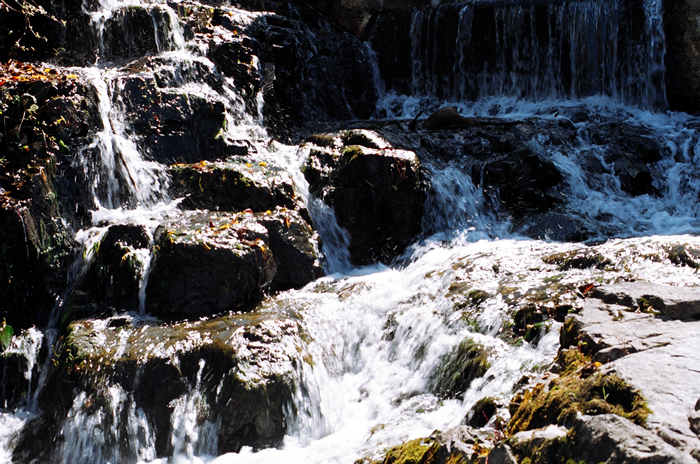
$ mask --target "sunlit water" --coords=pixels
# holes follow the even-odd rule
[[[600,79],[602,96],[586,96],[562,88],[562,83],[505,82],[505,74],[481,74],[482,87],[503,97],[480,96],[475,102],[463,102],[466,90],[453,85],[451,94],[439,99],[426,83],[431,73],[418,59],[429,51],[415,44],[413,96],[385,93],[382,81],[373,83],[382,94],[376,113],[381,118],[414,118],[448,104],[457,106],[464,116],[497,116],[517,120],[533,117],[548,119],[566,118],[567,110],[583,107],[596,116],[649,127],[665,148],[657,167],[662,174],[659,197],[644,195],[633,198],[622,192],[612,176],[592,186],[581,168],[587,157],[602,157],[604,149],[585,139],[587,121],[574,123],[580,135],[573,147],[554,149],[534,137],[531,148],[556,163],[567,181],[566,212],[598,226],[600,243],[591,250],[611,260],[606,269],[562,270],[542,258],[586,248],[583,244],[524,239],[472,182],[459,159],[448,162],[422,160],[432,184],[424,221],[424,233],[395,266],[350,266],[347,233],[338,227],[331,209],[310,194],[300,168],[309,152],[267,140],[258,114],[250,115],[229,79],[219,91],[197,82],[193,65],[214,68],[197,47],[185,44],[170,7],[159,5],[167,17],[168,43],[158,45],[163,65],[172,71],[172,88],[224,102],[228,123],[222,136],[230,140],[252,139],[259,158],[289,169],[297,193],[307,205],[324,244],[325,266],[329,275],[305,287],[265,300],[259,312],[279,307],[301,321],[308,337],[305,360],[296,371],[297,388],[287,412],[287,434],[281,448],[216,455],[218,423],[214,417],[201,392],[202,361],[195,386],[173,404],[171,444],[174,456],[157,459],[153,426],[124,389],[106,382],[104,387],[111,414],[86,412],[87,395],[79,392],[62,427],[61,462],[290,463],[351,463],[363,457],[379,457],[387,447],[460,424],[479,398],[494,397],[505,407],[524,374],[533,377],[546,374],[558,348],[558,322],[549,322],[542,338],[530,344],[509,335],[513,313],[538,293],[574,307],[581,304],[579,285],[637,279],[673,285],[696,285],[695,269],[670,264],[665,250],[682,243],[700,249],[698,210],[700,146],[696,120],[684,114],[656,112],[625,104],[640,97],[643,108],[659,106],[659,96],[649,83],[658,71],[658,12],[650,8],[647,23],[652,39],[640,60],[653,67],[634,95],[625,94],[624,82]],[[112,223],[143,224],[152,232],[164,215],[177,213],[177,200],[164,195],[167,185],[163,166],[145,160],[127,134],[119,98],[120,72],[99,60],[100,67],[84,71],[97,91],[104,128],[85,152],[84,167],[94,184],[93,228],[79,231],[77,237],[84,248],[72,274],[74,281],[93,257],[91,250]],[[437,396],[433,383],[440,361],[467,337],[486,349],[491,367],[456,399]],[[32,380],[43,336],[35,329],[14,340],[11,350],[21,351],[29,361],[27,407],[0,412],[0,462],[10,462],[13,437],[38,410]],[[114,12],[128,3],[107,3],[92,18],[100,33]],[[487,293],[485,300],[472,306],[459,299],[471,289]],[[598,11],[595,6],[576,3],[571,8],[591,22]],[[471,28],[471,9],[460,10],[460,28]],[[531,98],[521,99],[503,86],[527,88]],[[424,11],[413,16],[415,29],[432,18]],[[532,14],[521,7],[500,11],[500,15]],[[148,273],[144,272],[141,288],[144,297]],[[148,270],[150,255],[140,256]],[[143,318],[143,297],[140,312],[129,317]],[[568,94],[583,98],[566,101]],[[251,21],[243,12],[239,21]]]

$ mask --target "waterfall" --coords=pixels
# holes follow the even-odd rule
[[[509,97],[534,101],[572,99],[596,95],[605,95],[617,101],[661,110],[666,107],[664,84],[662,10],[661,1],[643,1],[602,1],[512,2],[483,1],[421,8],[412,13],[410,27],[410,54],[411,72],[409,92],[413,96],[424,95],[450,101],[472,101],[490,97]]]
[[[75,169],[91,201],[89,222],[76,232],[76,260],[44,334],[34,327],[15,337],[0,360],[19,358],[21,369],[7,362],[20,381],[3,375],[2,397],[24,398],[0,409],[0,462],[10,461],[19,436],[41,416],[40,393],[51,408],[51,392],[42,391],[53,365],[76,386],[56,423],[58,442],[45,454],[60,463],[349,463],[381,458],[389,447],[467,423],[477,402],[489,398],[499,411],[487,419],[484,433],[496,438],[510,415],[508,404],[519,389],[549,377],[558,349],[562,316],[583,306],[582,285],[646,279],[677,286],[696,285],[700,238],[700,123],[689,115],[665,112],[663,4],[658,0],[481,1],[424,7],[408,13],[404,33],[388,39],[380,18],[371,43],[360,46],[363,92],[380,97],[375,108],[352,107],[344,92],[332,93],[309,77],[300,90],[284,82],[332,59],[335,36],[325,29],[307,41],[308,26],[293,32],[291,18],[220,5],[192,13],[192,5],[135,1],[84,1],[83,8],[96,37],[93,67],[69,69],[85,78],[94,92],[99,126],[75,157]],[[252,174],[277,169],[289,175],[299,216],[308,217],[321,243],[325,277],[275,294],[263,287],[264,299],[252,310],[252,299],[222,313],[162,320],[146,315],[148,285],[162,285],[153,269],[158,227],[167,220],[186,222],[168,176],[172,167],[186,165],[196,173],[229,162]],[[427,192],[420,236],[391,264],[352,265],[350,233],[339,225],[332,207],[312,194],[303,170],[314,149],[333,157],[337,140],[364,122],[394,137],[397,150],[415,150]],[[140,238],[140,246],[119,241],[120,261],[138,268],[133,306],[90,307],[74,314],[71,296],[95,290],[83,282],[91,267],[100,265],[100,249],[113,226],[124,226]],[[551,208],[508,202],[504,170],[525,158],[537,160],[535,175],[549,167],[562,180],[542,194]],[[462,131],[426,131],[420,125],[430,112],[448,103],[478,122]],[[251,211],[224,211],[206,213],[230,213],[226,224],[203,220],[183,247],[199,245],[202,232],[223,233],[255,216]],[[565,268],[564,259],[579,255],[596,257],[602,265]],[[256,241],[239,233],[240,244],[253,243],[266,260],[262,227],[252,227]],[[91,378],[72,360],[77,351],[99,367]],[[308,143],[308,133],[330,131],[334,128],[325,148]],[[327,122],[332,113],[350,119],[361,112],[383,120]],[[517,317],[535,308],[542,319],[518,325]],[[253,53],[289,59],[288,68],[262,60]],[[583,244],[556,233],[566,226],[580,234]],[[199,12],[209,22],[203,34],[195,38]],[[348,67],[328,71],[339,82],[347,77]],[[187,236],[188,231],[164,231],[162,237]],[[133,24],[148,25],[147,33],[134,35]],[[680,246],[690,250],[682,260],[672,253]],[[406,72],[398,78],[386,70],[394,65]],[[237,291],[226,284],[218,291],[227,297]],[[310,14],[290,6],[292,19]],[[270,139],[277,130],[286,135],[286,143]],[[243,278],[246,271],[238,268],[222,271]],[[58,334],[74,319],[73,332]],[[255,213],[270,218],[275,207]],[[312,125],[304,116],[325,117]],[[150,381],[153,391],[138,390]]]

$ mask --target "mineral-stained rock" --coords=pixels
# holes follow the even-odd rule
[[[426,194],[418,161],[414,153],[390,148],[380,149],[369,148],[361,145],[348,145],[341,150],[337,148],[312,149],[304,172],[313,192],[334,208],[338,223],[350,233],[350,252],[354,264],[369,264],[377,261],[387,263],[402,252],[420,232]]]
[[[29,455],[43,454],[44,461],[63,443],[74,443],[82,429],[76,430],[72,423],[88,423],[91,416],[132,410],[132,414],[145,414],[148,427],[139,426],[151,436],[140,437],[140,442],[153,441],[158,457],[172,455],[174,443],[173,437],[184,432],[177,427],[185,414],[195,415],[199,424],[211,422],[215,434],[209,438],[219,445],[210,451],[219,454],[239,451],[243,445],[257,449],[279,445],[286,430],[284,410],[290,405],[294,374],[303,346],[298,334],[298,323],[271,315],[258,314],[253,316],[237,315],[202,321],[163,325],[153,320],[135,320],[130,316],[98,320],[80,320],[72,323],[56,355],[41,402],[45,414],[30,427],[26,427],[15,449],[15,462],[24,462]],[[118,437],[127,433],[128,421],[124,420],[95,432],[102,437],[103,449],[92,451],[106,454],[110,445],[119,450]],[[38,440],[31,434],[34,428],[40,429],[49,440]],[[114,397],[115,388],[132,394]]]

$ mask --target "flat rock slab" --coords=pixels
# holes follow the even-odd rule
[[[646,282],[636,281],[598,287],[591,296],[609,304],[618,304],[629,307],[656,310],[664,316],[675,319],[688,319],[700,316],[700,287],[673,287]]]
[[[562,347],[575,346],[591,356],[593,361],[603,363],[601,370],[607,373],[615,373],[637,388],[647,400],[652,413],[647,420],[647,425],[668,443],[685,452],[700,457],[700,441],[691,427],[700,393],[700,321],[688,319],[700,297],[700,288],[680,288],[641,282],[632,282],[599,287],[585,303],[581,311],[568,319],[562,330]],[[639,306],[640,298],[652,303],[651,307]],[[667,317],[658,317],[653,310],[657,310]]]

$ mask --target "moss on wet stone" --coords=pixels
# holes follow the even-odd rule
[[[520,431],[536,429],[552,424],[567,425],[579,414],[595,415],[612,413],[626,418],[639,425],[643,425],[650,412],[643,397],[630,385],[615,374],[603,374],[597,370],[599,364],[591,363],[589,358],[576,349],[561,351],[558,361],[564,368],[562,375],[548,383],[542,383],[514,398],[509,407],[512,417],[507,427],[508,434],[514,434]]]

